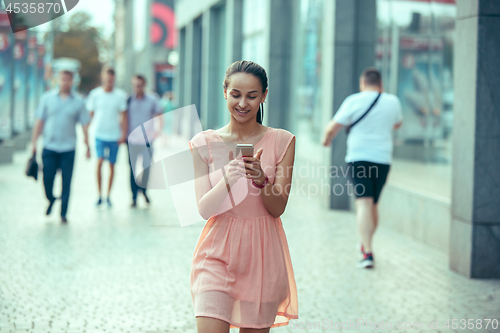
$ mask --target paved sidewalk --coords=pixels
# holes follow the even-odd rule
[[[112,195],[113,208],[96,208],[95,160],[85,161],[83,148],[77,153],[67,225],[61,225],[59,218],[60,205],[57,201],[50,218],[44,215],[46,207],[41,179],[37,182],[24,176],[23,171],[29,156],[28,152],[16,153],[14,164],[0,167],[0,332],[196,332],[189,286],[190,260],[203,224],[181,228],[177,221],[169,190],[150,190],[151,204],[148,208],[140,196],[136,210],[130,208],[128,156],[125,147],[121,146],[117,163],[115,185]],[[500,280],[469,280],[449,271],[446,256],[383,227],[383,220],[375,240],[376,270],[360,270],[354,266],[359,256],[355,249],[357,241],[353,214],[327,211],[315,201],[297,194],[290,197],[286,213],[282,217],[290,248],[299,294],[299,319],[286,327],[273,329],[272,332],[316,332],[349,331],[335,329],[334,323],[362,319],[374,322],[427,322],[439,320],[439,329],[367,329],[362,332],[496,332],[490,329],[481,329],[449,330],[444,328],[446,319],[500,319]],[[308,328],[308,322],[320,322],[324,328]],[[61,184],[59,177],[55,187],[57,194]],[[301,180],[295,178],[293,186],[300,186]]]

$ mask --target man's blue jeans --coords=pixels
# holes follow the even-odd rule
[[[43,180],[47,199],[52,203],[55,199],[53,192],[53,183],[58,169],[60,169],[62,176],[61,217],[66,217],[68,206],[73,169],[75,156],[75,151],[61,152],[61,153],[46,149],[44,149],[42,153],[43,171]]]
[[[150,153],[152,154],[153,150],[149,145],[138,145],[128,144],[129,153],[130,171],[130,179],[132,195],[133,200],[136,201],[137,197],[137,194],[140,188],[145,195],[148,182],[149,174],[149,168],[151,164],[151,160]],[[134,170],[137,163],[137,158],[142,155],[142,163],[144,170],[142,174],[142,177],[138,179],[138,184],[134,176]],[[134,168],[131,166],[134,165]]]

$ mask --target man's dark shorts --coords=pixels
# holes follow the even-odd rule
[[[355,162],[348,163],[349,171],[348,173],[354,184],[354,193],[356,198],[367,197],[373,197],[374,203],[378,202],[382,189],[386,181],[390,166],[387,164],[382,164],[363,161],[357,161]]]

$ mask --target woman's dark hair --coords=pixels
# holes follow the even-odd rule
[[[253,75],[259,79],[261,83],[262,87],[262,92],[265,92],[268,86],[268,80],[266,72],[264,68],[256,63],[251,61],[240,60],[235,62],[230,65],[226,72],[223,83],[223,88],[226,90],[228,86],[228,80],[231,75],[238,73],[244,73]],[[257,122],[261,125],[264,115],[264,107],[262,102],[258,110],[261,111],[257,113]]]

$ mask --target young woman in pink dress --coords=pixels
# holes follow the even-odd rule
[[[239,61],[232,64],[226,72],[223,86],[230,117],[229,124],[218,130],[207,130],[197,134],[189,143],[192,152],[195,172],[195,187],[198,209],[201,216],[208,220],[200,236],[193,255],[190,286],[199,333],[228,333],[230,328],[240,328],[240,333],[269,332],[270,328],[287,325],[290,319],[298,319],[298,303],[294,275],[286,238],[280,217],[284,212],[290,192],[295,149],[295,136],[286,130],[262,126],[263,104],[266,98],[268,82],[265,70],[257,64],[249,61]],[[240,143],[254,144],[254,157],[236,156],[235,146]]]

